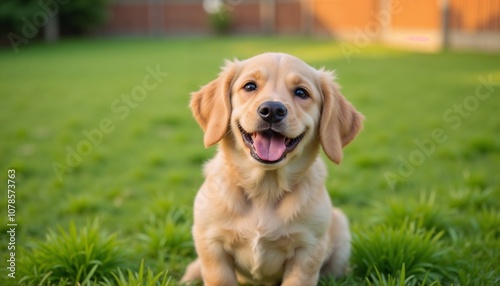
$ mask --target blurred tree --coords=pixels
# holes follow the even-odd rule
[[[108,5],[109,0],[75,0],[67,1],[68,3],[60,6],[60,13],[59,20],[62,34],[78,35],[85,34],[92,32],[97,28],[104,23],[107,18],[108,8],[107,3]]]
[[[13,39],[19,42],[25,43],[34,38],[39,36],[41,29],[46,34],[50,32],[49,39],[58,38],[57,34],[68,35],[81,35],[90,33],[103,24],[107,17],[107,5],[110,0],[3,0],[0,3],[0,34],[1,38],[0,43],[12,43]]]
[[[231,26],[232,20],[231,15],[229,10],[224,7],[223,8],[216,12],[212,14],[210,14],[210,18],[211,24],[217,34],[225,34],[229,32]]]
[[[222,0],[203,0],[203,5],[204,9],[210,16],[210,23],[216,33],[221,34],[225,34],[229,32],[232,21],[231,14],[232,7],[231,7]]]
[[[25,23],[23,23],[23,18],[28,18],[33,16],[37,10],[38,6],[37,5],[36,0],[2,0],[0,3],[0,33],[2,36],[2,42],[6,40],[5,35],[12,32],[21,35],[22,33],[22,28]]]

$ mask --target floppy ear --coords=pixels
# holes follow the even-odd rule
[[[231,111],[230,94],[231,84],[235,75],[237,62],[226,61],[226,65],[222,70],[217,78],[204,86],[198,91],[191,93],[190,107],[193,114],[198,123],[202,128],[204,132],[204,143],[205,147],[212,146],[221,140],[228,131]]]
[[[335,78],[334,73],[320,70],[320,80],[323,97],[323,104],[319,131],[321,144],[328,158],[337,164],[341,162],[343,155],[342,148],[348,144],[358,133],[362,129],[364,116],[355,109],[345,98],[340,92],[338,84],[334,82]]]

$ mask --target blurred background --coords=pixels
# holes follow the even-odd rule
[[[352,0],[198,0],[77,0],[73,1],[59,0],[5,0],[0,5],[0,20],[3,44],[10,44],[18,36],[17,40],[36,38],[54,41],[64,36],[87,35],[116,36],[156,36],[224,34],[318,35],[364,43],[376,40],[383,43],[435,51],[445,48],[471,48],[483,50],[500,50],[500,3],[496,0],[480,0],[476,1],[458,0]]]

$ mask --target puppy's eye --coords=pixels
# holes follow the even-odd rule
[[[310,96],[309,95],[306,89],[299,87],[294,90],[294,95],[302,99],[306,99]]]
[[[251,82],[247,83],[243,86],[244,90],[248,92],[255,91],[257,89],[257,85],[255,83]]]

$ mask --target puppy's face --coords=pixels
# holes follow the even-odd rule
[[[280,54],[264,54],[243,62],[240,72],[233,82],[231,89],[231,100],[232,110],[230,119],[232,131],[239,146],[246,150],[251,159],[269,167],[282,165],[297,154],[301,154],[316,136],[321,114],[322,100],[318,78],[318,72],[296,58]]]
[[[229,135],[237,151],[246,153],[250,160],[267,168],[277,168],[305,152],[311,155],[321,143],[329,159],[339,164],[342,157],[342,147],[349,143],[361,129],[363,116],[340,94],[338,87],[334,82],[333,73],[315,69],[293,56],[277,53],[267,53],[242,61],[227,62],[219,77],[192,94],[190,106],[196,119],[205,132],[204,139],[206,147],[212,145]]]

